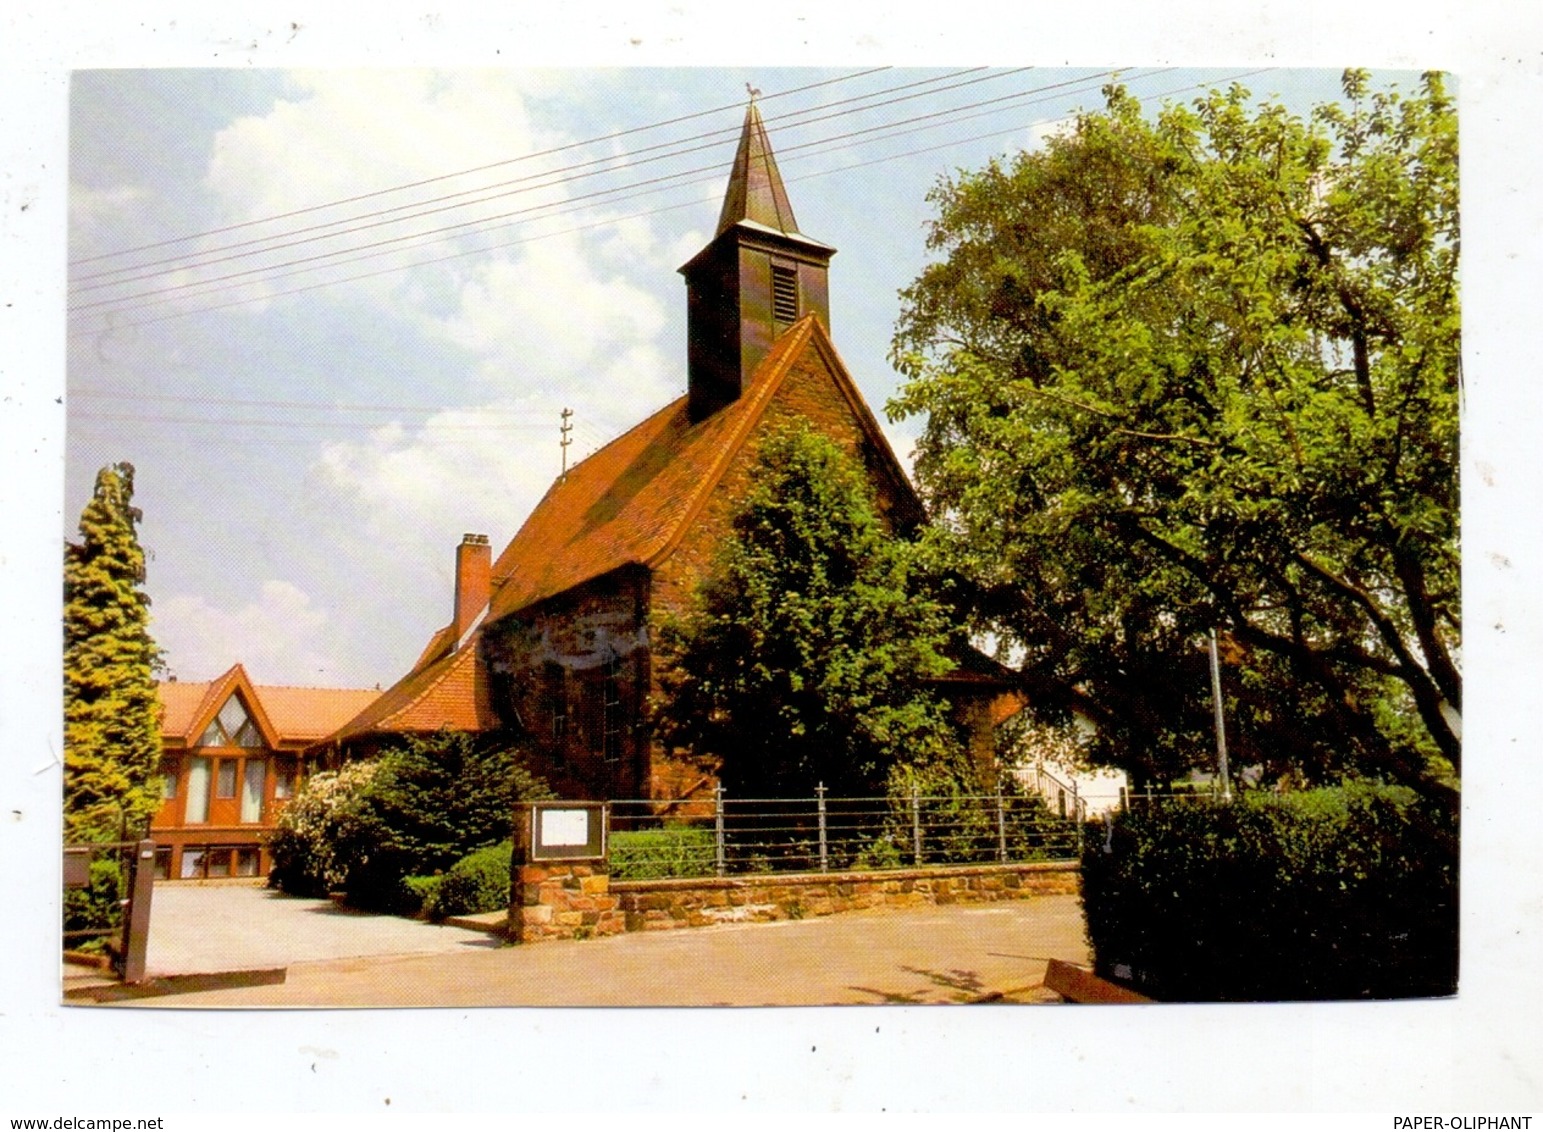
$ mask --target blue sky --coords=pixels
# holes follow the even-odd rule
[[[393,682],[450,614],[452,547],[470,530],[505,544],[558,469],[558,411],[573,408],[577,459],[684,391],[684,288],[676,271],[711,235],[749,84],[755,85],[802,230],[839,248],[832,269],[832,326],[839,349],[877,413],[897,389],[886,355],[902,289],[925,264],[926,192],[942,176],[1036,144],[1079,108],[1096,108],[1113,71],[1098,68],[760,69],[411,70],[109,70],[76,72],[70,90],[70,287],[66,516],[79,513],[98,467],[121,459],[134,463],[157,637],[179,679],[209,679],[239,659],[262,682],[351,686]],[[1153,106],[1235,80],[1300,110],[1337,95],[1338,71],[1131,67],[1118,77]],[[903,459],[920,421],[888,429]],[[1378,76],[1412,86],[1412,72]]]

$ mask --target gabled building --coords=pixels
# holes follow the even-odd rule
[[[151,835],[157,843],[156,876],[165,879],[265,876],[270,865],[263,838],[272,830],[279,811],[311,768],[304,752],[378,697],[380,691],[254,685],[239,663],[217,679],[206,682],[164,682],[157,685],[163,754],[160,769],[163,802],[151,822]]]
[[[661,750],[646,727],[647,701],[658,685],[651,645],[659,618],[685,609],[708,570],[746,489],[761,437],[774,427],[802,419],[833,439],[866,470],[889,528],[903,538],[926,520],[923,507],[830,338],[828,272],[835,249],[800,232],[758,110],[748,109],[714,238],[684,266],[688,327],[688,392],[572,468],[555,482],[496,560],[486,536],[468,534],[456,552],[452,621],[434,635],[409,673],[328,740],[333,749],[365,754],[393,736],[448,728],[505,733],[535,746],[543,774],[566,796],[673,799],[711,788],[714,768]],[[992,726],[1008,692],[999,670],[977,654],[946,680],[946,692],[978,752],[989,759]]]

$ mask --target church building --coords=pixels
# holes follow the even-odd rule
[[[746,489],[762,435],[801,419],[837,442],[867,473],[888,527],[903,538],[926,519],[922,504],[830,339],[828,272],[834,248],[800,232],[756,105],[748,107],[715,235],[684,267],[688,329],[688,392],[568,470],[552,485],[507,547],[494,558],[487,536],[469,533],[456,549],[452,619],[431,638],[409,673],[325,741],[333,755],[366,755],[398,736],[448,729],[505,733],[534,751],[536,769],[565,797],[676,799],[700,795],[715,783],[714,766],[659,749],[646,726],[648,699],[659,688],[651,644],[659,617],[685,609],[708,571]],[[978,758],[990,760],[993,726],[1022,704],[992,662],[971,651],[939,685]]]

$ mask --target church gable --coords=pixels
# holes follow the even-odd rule
[[[696,515],[682,531],[671,552],[654,563],[654,601],[657,612],[684,610],[711,568],[719,546],[729,533],[732,519],[750,489],[750,474],[758,457],[761,437],[784,426],[804,422],[834,441],[866,471],[884,519],[897,534],[913,530],[925,517],[920,503],[877,424],[819,325],[811,319],[804,328],[808,335],[774,379],[774,387],[765,391],[765,405],[731,456]]]

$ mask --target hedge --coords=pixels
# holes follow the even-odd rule
[[[505,910],[510,907],[512,842],[505,841],[500,844],[480,849],[459,860],[445,874],[435,879],[439,882],[426,895],[423,910],[430,919],[441,920],[449,916],[472,914]]]
[[[1458,899],[1458,840],[1456,815],[1400,787],[1354,783],[1290,794],[1242,793],[1232,803],[1176,801],[1120,812],[1107,828],[1095,822],[1088,831],[1082,863],[1082,896],[1096,972],[1162,1001],[1248,1001],[1422,997],[1454,994],[1457,985]]]
[[[716,852],[713,830],[681,824],[648,830],[612,832],[609,839],[609,872],[613,880],[642,880],[675,877],[697,877],[713,875],[716,870]]]

